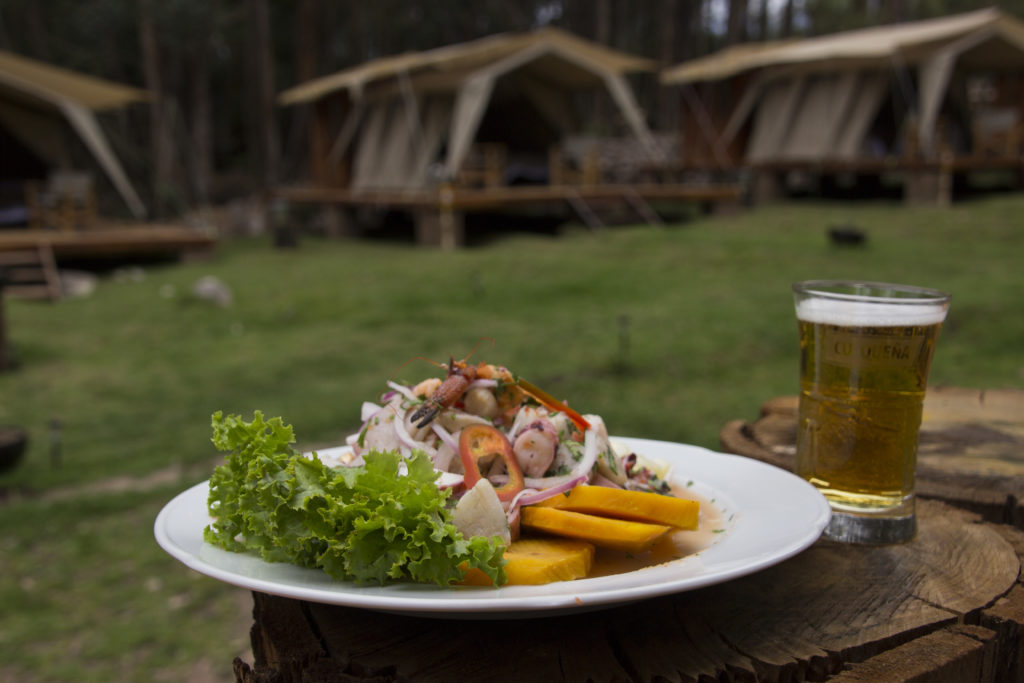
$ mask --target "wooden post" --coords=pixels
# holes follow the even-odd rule
[[[463,218],[461,214],[454,211],[454,190],[450,183],[444,183],[439,190],[439,244],[442,249],[449,250],[459,247],[463,241]]]
[[[273,242],[275,247],[284,248],[298,247],[298,233],[290,218],[288,202],[281,198],[275,198],[270,203],[270,215],[273,234]]]
[[[754,203],[758,205],[775,201],[781,198],[784,192],[784,185],[781,173],[771,170],[758,169],[754,171],[752,181],[752,194]]]
[[[6,331],[4,291],[5,279],[4,269],[0,266],[0,372],[5,372],[11,368],[11,360]]]
[[[359,230],[351,207],[333,204],[326,204],[321,209],[321,219],[323,223],[326,237],[333,239],[358,237]]]
[[[904,202],[909,205],[920,205],[947,206],[951,202],[952,192],[952,165],[944,163],[939,166],[909,171],[905,173],[904,188]]]

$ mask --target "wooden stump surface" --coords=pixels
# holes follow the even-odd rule
[[[1019,578],[1024,544],[1021,504],[1024,494],[1024,392],[939,389],[928,392],[922,430],[919,473],[918,536],[907,544],[879,547],[839,544],[823,539],[799,555],[766,570],[716,586],[602,610],[531,619],[443,620],[316,604],[254,592],[253,664],[234,660],[238,683],[353,681],[827,681],[960,682],[1024,681],[1024,586]],[[783,397],[766,402],[757,422],[731,421],[722,431],[722,448],[790,469],[795,448],[796,398]]]
[[[935,499],[978,512],[987,520],[1024,528],[1024,391],[1011,389],[985,391],[959,388],[928,389],[925,400],[920,439],[917,476],[918,497]],[[796,442],[798,397],[785,395],[763,403],[760,417],[753,423],[735,419],[724,426],[720,435],[723,450],[752,457],[792,471]]]
[[[1019,660],[1024,623],[1024,588],[1019,581],[1024,532],[1006,526],[982,523],[977,515],[938,502],[922,501],[919,507],[919,535],[911,543],[875,548],[819,541],[805,552],[772,568],[716,586],[597,611],[542,618],[499,620],[440,620],[304,602],[254,593],[253,666],[236,660],[236,679],[241,682],[386,681],[716,681],[875,680],[885,671],[885,680],[984,681],[1018,680],[1024,673]]]

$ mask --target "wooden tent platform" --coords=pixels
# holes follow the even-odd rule
[[[179,258],[187,253],[209,250],[217,243],[215,238],[200,231],[179,225],[167,224],[134,224],[101,222],[87,229],[67,231],[23,229],[0,229],[0,252],[48,248],[57,260],[93,259],[152,258],[158,257]]]
[[[409,191],[365,190],[320,186],[290,186],[275,188],[275,198],[298,204],[319,204],[346,208],[371,207],[406,211],[414,216],[417,224],[417,238],[420,243],[444,246],[460,246],[463,241],[462,217],[465,213],[496,210],[509,210],[519,207],[545,205],[568,205],[591,228],[600,226],[600,220],[590,207],[612,203],[619,204],[632,210],[640,222],[660,223],[660,219],[648,203],[654,201],[688,202],[711,208],[721,205],[735,205],[743,198],[743,190],[738,184],[710,184],[704,185],[650,182],[629,184],[619,183],[504,186],[476,188],[449,186],[438,189]]]
[[[471,210],[502,207],[525,203],[564,202],[577,197],[587,200],[612,199],[625,199],[632,196],[638,196],[646,200],[673,200],[718,203],[738,200],[741,195],[740,189],[734,185],[704,186],[681,184],[646,183],[642,184],[548,185],[508,186],[478,189],[452,188],[450,204],[454,210]],[[421,191],[353,190],[345,188],[306,186],[279,187],[275,191],[276,196],[293,202],[330,203],[353,206],[364,205],[382,205],[413,209],[436,207],[443,200],[437,191]]]

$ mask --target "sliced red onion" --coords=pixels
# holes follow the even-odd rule
[[[362,403],[361,410],[361,420],[364,424],[377,415],[384,408],[376,404],[368,401]]]
[[[519,514],[519,510],[522,506],[535,504],[563,493],[586,481],[586,477],[581,476],[550,488],[539,491],[532,488],[525,488],[517,494],[509,503],[506,510],[506,516],[511,526]]]
[[[498,383],[497,380],[491,379],[484,379],[476,379],[472,381],[468,384],[467,388],[480,387],[485,387],[492,388],[496,387]]]
[[[598,473],[596,474],[591,482],[592,485],[619,489],[624,487]]]
[[[513,441],[516,437],[518,431],[522,428],[523,424],[527,422],[529,418],[528,411],[522,408],[517,411],[512,423],[507,430],[507,436],[510,441]]]
[[[572,489],[586,481],[586,476],[580,476],[576,478],[546,489],[522,496],[519,501],[519,505],[531,505],[563,493]],[[525,492],[531,489],[524,489]]]
[[[521,503],[521,499],[525,496],[533,495],[538,493],[537,489],[525,488],[515,495],[508,504],[508,513],[516,509]]]
[[[510,529],[514,529],[520,516],[520,506],[516,505],[510,505],[506,512],[506,518]]]
[[[409,450],[418,449],[424,450],[428,452],[434,450],[421,443],[413,439],[409,434],[404,425],[404,420],[400,419],[395,419],[392,423],[395,432],[401,444],[408,448]]]
[[[414,402],[420,402],[423,400],[418,397],[407,387],[398,384],[390,380],[387,381],[387,385],[407,399]]]
[[[352,446],[354,451],[359,452],[358,442],[359,436],[367,430],[369,422],[375,418],[387,409],[390,405],[378,406],[370,402],[363,402],[361,409],[361,418],[363,421],[359,429],[356,433],[346,437],[346,443],[350,446]]]
[[[438,447],[431,457],[436,468],[447,471],[450,466],[451,461],[459,452],[459,447],[455,439],[446,429],[433,421],[430,426],[433,432],[441,439],[442,445]],[[448,446],[448,451],[444,450],[444,446]]]
[[[438,470],[437,486],[441,489],[452,488],[464,483],[464,475]]]
[[[450,432],[433,420],[430,425],[431,428],[438,437],[456,453],[460,452],[458,444]]]

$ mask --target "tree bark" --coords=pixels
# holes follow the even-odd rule
[[[276,130],[274,79],[274,64],[270,28],[270,12],[267,0],[248,0],[247,4],[251,31],[250,56],[254,87],[254,96],[253,141],[257,157],[258,183],[263,190],[273,186],[277,179],[278,157],[278,138]]]
[[[191,132],[192,142],[192,181],[195,198],[200,205],[209,203],[213,170],[212,120],[207,43],[207,37],[205,33],[192,59],[191,76],[190,80],[192,113],[191,118],[192,128]]]
[[[610,0],[598,0],[594,4],[594,33],[595,41],[601,45],[610,46],[612,35],[612,13],[613,9]],[[594,106],[592,111],[593,121],[599,130],[604,128],[609,119],[609,112],[608,99],[604,93],[596,93],[594,101]]]
[[[779,38],[785,38],[793,35],[793,17],[794,11],[793,4],[793,0],[785,0],[782,9],[779,30]]]
[[[161,73],[161,57],[157,33],[153,15],[153,0],[139,0],[139,36],[145,85],[150,94],[150,108],[151,202],[154,218],[165,214],[165,200],[168,189],[172,184],[173,152],[168,119],[166,115],[165,98]]]
[[[320,42],[318,29],[322,6],[320,0],[299,0],[296,5],[295,21],[293,33],[293,56],[295,67],[295,83],[303,83],[316,77]],[[299,169],[308,154],[302,153],[310,139],[309,127],[316,122],[311,123],[311,113],[312,105],[305,104],[291,107],[288,135],[282,166],[287,175],[290,169]],[[309,147],[308,152],[309,171],[312,178],[322,177],[323,173],[313,171],[313,167],[322,161],[327,152],[326,146],[331,144],[323,135],[313,135],[317,139],[317,147]]]
[[[769,40],[769,0],[759,0],[757,12],[757,22],[758,32],[757,39],[763,41]]]
[[[26,17],[27,40],[33,55],[42,61],[49,61],[52,56],[45,26],[44,17],[45,12],[43,3],[31,2],[25,5]]]
[[[673,65],[676,60],[675,48],[678,42],[677,28],[679,24],[679,9],[677,0],[661,0],[659,18],[660,22],[659,41],[659,68],[664,69]],[[658,128],[663,131],[675,129],[677,125],[677,105],[679,98],[675,89],[661,87],[656,89],[658,120]]]
[[[745,41],[747,36],[746,26],[747,22],[747,13],[748,5],[747,0],[729,0],[729,9],[726,42],[729,45],[740,43]]]

